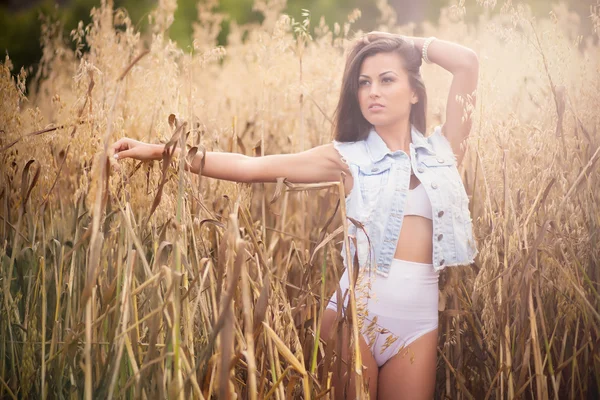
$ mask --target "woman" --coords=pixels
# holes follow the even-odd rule
[[[457,167],[464,155],[463,143],[470,131],[471,121],[460,98],[473,100],[478,78],[478,58],[472,50],[456,44],[434,38],[409,38],[374,31],[356,42],[348,55],[336,116],[335,141],[300,153],[255,158],[233,153],[207,152],[201,173],[206,176],[241,182],[273,182],[279,177],[301,183],[345,180],[347,216],[362,223],[360,228],[350,223],[350,233],[356,238],[348,252],[359,264],[361,276],[370,278],[369,294],[357,299],[364,307],[360,346],[364,369],[363,376],[368,385],[371,399],[431,399],[435,388],[438,314],[438,274],[443,268],[471,263],[477,251],[474,245],[467,197]],[[446,111],[446,122],[429,136],[424,137],[427,96],[420,72],[422,60],[437,64],[453,74]],[[112,145],[117,159],[129,157],[141,160],[161,159],[163,145],[148,144],[125,138]],[[333,384],[338,398],[355,399],[353,377],[334,377]],[[335,294],[324,313],[322,325],[323,337],[329,338],[337,314]],[[198,154],[192,161],[190,169],[198,174],[202,161]],[[340,282],[343,291],[348,286],[347,269]],[[347,362],[349,354],[347,350],[340,356]],[[342,255],[347,266],[346,249],[342,249]],[[349,338],[344,337],[344,349]]]

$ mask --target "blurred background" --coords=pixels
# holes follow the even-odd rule
[[[41,18],[48,18],[52,21],[60,21],[65,34],[65,38],[69,38],[69,33],[82,21],[85,27],[90,21],[90,10],[94,7],[100,5],[100,0],[0,0],[0,47],[3,59],[8,53],[13,63],[13,74],[17,74],[23,66],[32,74],[41,55],[40,37],[41,33]],[[362,11],[362,15],[355,25],[355,29],[370,30],[377,26],[379,15],[377,4],[380,0],[287,0],[286,13],[300,21],[302,9],[310,10],[312,20],[318,22],[322,16],[330,26],[337,22],[345,21],[347,16],[353,9],[358,8]],[[397,12],[398,24],[415,23],[416,32],[419,33],[419,24],[426,20],[437,21],[441,8],[454,4],[464,4],[467,10],[479,9],[484,12],[484,8],[475,6],[491,1],[476,0],[388,0],[388,4]],[[193,26],[198,14],[197,7],[208,0],[178,0],[175,20],[169,30],[170,37],[183,49],[191,48]],[[252,22],[260,22],[263,14],[253,11],[254,0],[220,0],[215,11],[226,14],[219,40],[220,44],[224,45],[227,37],[229,24],[234,21],[240,24]],[[122,7],[127,10],[131,19],[141,31],[145,33],[150,13],[160,0],[114,0],[115,8]],[[567,2],[569,10],[578,12],[581,17],[581,34],[588,34],[593,27],[589,16],[591,7],[598,4],[598,0],[571,0]],[[528,0],[524,2],[531,7],[534,15],[547,17],[549,6],[549,0]],[[498,0],[492,10],[486,7],[485,12],[498,12],[506,1]],[[477,13],[467,13],[466,20],[478,18]]]

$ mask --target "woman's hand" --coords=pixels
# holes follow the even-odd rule
[[[392,37],[397,36],[393,34],[388,32],[378,31],[372,31],[368,33],[367,32],[367,36],[374,38],[381,37]]]
[[[371,31],[364,36],[363,39],[364,41],[366,38],[366,42],[369,43],[378,39],[383,38],[392,38],[396,35],[387,32],[375,31]]]
[[[131,158],[143,161],[160,160],[165,146],[161,144],[150,144],[127,138],[122,138],[113,144],[111,147],[114,152],[114,156],[116,159]]]
[[[424,38],[411,37],[402,35],[379,31],[371,31],[365,35],[367,43],[383,38],[399,38],[409,43],[413,46],[417,48],[417,50],[421,51]]]

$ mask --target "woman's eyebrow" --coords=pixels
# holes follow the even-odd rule
[[[394,71],[390,70],[388,71],[386,71],[379,74],[380,77],[386,74],[391,73],[397,76],[397,75]],[[360,74],[359,77],[362,77],[370,79],[370,76],[365,74]]]

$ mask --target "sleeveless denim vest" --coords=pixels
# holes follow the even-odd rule
[[[427,138],[412,125],[411,132],[410,157],[402,150],[392,152],[373,128],[366,139],[355,142],[332,142],[349,168],[353,178],[353,187],[346,199],[346,216],[359,222],[358,226],[349,219],[349,235],[355,238],[356,242],[350,241],[352,259],[357,256],[360,267],[371,271],[374,265],[377,274],[387,277],[394,256],[402,226],[410,179],[411,165],[416,176],[424,187],[432,205],[433,215],[433,249],[432,260],[435,271],[439,271],[446,267],[471,264],[477,252],[472,230],[472,221],[468,207],[469,201],[456,164],[456,159],[449,142],[443,135],[440,126],[436,127],[433,134]],[[342,248],[342,256],[347,267],[348,263],[345,244]]]

